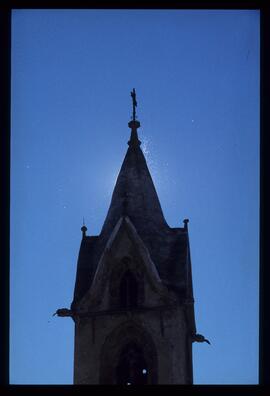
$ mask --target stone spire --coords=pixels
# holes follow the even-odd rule
[[[158,197],[144,156],[140,147],[141,143],[138,137],[137,129],[140,127],[140,123],[136,118],[136,109],[137,105],[135,88],[131,93],[133,104],[133,113],[132,120],[127,124],[131,130],[130,140],[128,142],[129,147],[125,157],[115,185],[109,210],[101,232],[102,236],[108,236],[119,219],[123,214],[123,208],[126,216],[130,217],[138,231],[142,233],[147,233],[162,229],[167,229],[168,226],[164,218]]]
[[[100,234],[95,236],[86,235],[87,230],[84,223],[82,229],[83,236],[78,261],[75,291],[72,305],[73,309],[90,287],[94,278],[98,265],[105,251],[109,241],[117,230],[117,224],[130,223],[143,243],[161,278],[165,285],[175,291],[180,299],[189,305],[188,311],[191,333],[195,332],[195,325],[193,307],[193,298],[191,264],[188,229],[188,219],[184,219],[184,227],[170,228],[164,217],[155,187],[153,182],[143,153],[141,149],[137,131],[140,125],[136,117],[136,93],[134,89],[131,93],[133,104],[133,110],[132,119],[128,124],[131,130],[131,134],[126,154],[116,181],[109,208]]]

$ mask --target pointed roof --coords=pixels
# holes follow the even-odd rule
[[[120,217],[124,214],[130,218],[139,233],[147,234],[159,231],[161,229],[166,230],[169,228],[165,220],[154,184],[147,166],[146,160],[140,147],[140,142],[138,138],[137,129],[139,126],[139,121],[131,121],[129,125],[131,129],[131,135],[128,143],[129,147],[126,154],[116,182],[108,212],[101,232],[101,236],[107,239],[115,226]]]

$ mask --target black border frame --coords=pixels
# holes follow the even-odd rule
[[[172,386],[162,385],[147,388],[147,390],[160,391],[175,391],[187,394],[202,394],[213,395],[221,392],[248,395],[256,393],[264,394],[270,383],[270,329],[269,310],[270,293],[269,276],[270,254],[269,247],[270,243],[269,228],[270,223],[269,208],[270,196],[269,192],[270,168],[269,136],[270,132],[270,125],[269,118],[270,108],[269,87],[270,61],[269,57],[270,51],[269,41],[270,37],[270,7],[267,0],[255,1],[251,0],[221,1],[216,0],[200,1],[183,1],[150,4],[142,1],[132,1],[126,4],[114,4],[107,1],[94,1],[90,2],[78,0],[69,3],[62,1],[40,1],[36,4],[30,1],[18,1],[2,2],[0,10],[0,25],[1,71],[0,75],[1,109],[0,122],[1,126],[0,159],[1,182],[2,186],[1,201],[1,250],[2,254],[0,268],[0,299],[2,316],[0,331],[1,338],[2,362],[0,377],[1,391],[5,393],[24,392],[28,394],[47,394],[55,391],[59,394],[75,393],[83,391],[111,392],[124,390],[130,392],[136,391],[136,387],[123,388],[106,386],[46,385],[9,385],[9,274],[9,243],[10,221],[10,142],[11,56],[11,21],[12,9],[44,8],[73,9],[85,8],[114,9],[128,8],[137,9],[259,9],[261,14],[261,68],[260,97],[261,101],[260,114],[261,127],[260,140],[260,289],[259,293],[260,306],[259,371],[259,385],[194,385],[190,386],[176,385]]]

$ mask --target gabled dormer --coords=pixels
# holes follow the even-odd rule
[[[137,310],[166,304],[175,303],[176,299],[161,280],[155,265],[151,258],[148,249],[140,237],[128,216],[121,216],[113,230],[98,263],[93,280],[89,289],[82,299],[78,307],[79,311],[98,310]]]

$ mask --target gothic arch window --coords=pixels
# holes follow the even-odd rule
[[[148,373],[148,369],[146,361],[143,355],[143,351],[135,342],[130,342],[123,347],[120,356],[118,364],[116,368],[116,383],[124,385],[141,384],[147,384],[148,379],[147,378]]]
[[[127,271],[126,271],[122,277],[120,285],[120,306],[123,308],[136,308],[138,305],[138,284],[136,279],[132,272],[129,270]]]
[[[131,309],[135,308],[144,304],[144,297],[145,293],[144,288],[144,271],[141,263],[134,259],[129,257],[123,257],[120,261],[116,262],[112,270],[109,281],[110,303],[110,307],[113,309]]]

